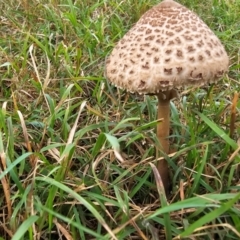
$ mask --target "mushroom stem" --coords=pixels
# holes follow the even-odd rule
[[[160,144],[160,150],[168,155],[169,151],[169,140],[170,118],[170,101],[172,97],[171,90],[169,91],[161,92],[157,95],[158,99],[158,119],[163,119],[163,121],[158,124],[157,127],[157,136],[159,140]],[[166,160],[167,159],[163,159],[159,161],[158,162],[157,167],[159,172],[166,192],[168,192],[169,184],[169,175],[168,164]],[[157,157],[162,154],[160,154],[158,150],[157,153]]]

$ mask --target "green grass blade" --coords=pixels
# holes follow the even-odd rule
[[[198,228],[202,227],[203,226],[207,223],[217,218],[228,210],[230,210],[233,205],[240,199],[240,193],[239,193],[232,199],[225,203],[220,204],[220,206],[216,209],[207,214],[196,221],[192,224],[182,233],[181,233],[179,237],[186,237],[190,235],[192,233]]]
[[[113,149],[117,151],[118,153],[120,150],[120,145],[117,138],[116,137],[106,133],[104,133],[106,137],[106,138],[110,143]]]
[[[151,163],[150,164],[150,165],[153,170],[157,185],[157,189],[158,191],[161,204],[161,208],[168,206],[168,204],[164,188],[163,184],[160,178],[160,175],[155,165]],[[170,240],[172,239],[171,222],[170,216],[169,212],[165,212],[164,214],[163,212],[164,224],[165,231],[166,236],[166,240]]]
[[[206,149],[203,157],[201,161],[200,165],[197,170],[197,172],[198,173],[194,174],[194,181],[192,186],[191,189],[189,196],[192,196],[194,192],[197,192],[197,190],[199,187],[200,183],[200,179],[202,174],[207,161],[208,151],[208,145],[206,145]]]
[[[229,145],[235,150],[238,148],[238,144],[232,139],[219,127],[206,116],[203,114],[199,112],[196,112],[200,117],[214,132],[218,134],[219,138],[220,137]]]
[[[12,163],[10,163],[10,164],[0,175],[0,179],[10,172],[10,171],[20,163],[31,155],[33,154],[31,153],[25,153],[19,157]]]
[[[148,220],[153,218],[161,214],[168,212],[172,212],[177,211],[183,209],[193,208],[212,207],[218,207],[219,205],[219,201],[224,200],[232,199],[236,197],[237,195],[238,194],[231,193],[227,193],[225,194],[208,194],[196,197],[186,199],[182,201],[173,203],[170,205],[169,205],[157,210],[157,211],[147,217]]]
[[[112,233],[104,219],[102,217],[91,204],[78,194],[71,189],[65,185],[53,179],[47,177],[41,178],[43,177],[36,177],[36,180],[46,182],[57,187],[58,188],[71,195],[72,196],[86,207],[93,215],[105,228],[114,239],[116,239],[116,238]]]
[[[60,219],[70,225],[72,225],[78,229],[79,229],[79,231],[85,232],[89,234],[90,234],[98,239],[102,239],[102,235],[101,235],[90,229],[85,227],[81,224],[79,225],[76,221],[75,223],[72,219],[60,214],[57,212],[42,205],[41,206],[38,202],[39,207],[43,209],[46,213],[47,212],[51,215],[52,215],[57,218]]]
[[[21,240],[25,233],[28,231],[32,224],[36,222],[39,218],[38,216],[31,216],[27,218],[20,226],[14,235],[13,234],[12,240]]]

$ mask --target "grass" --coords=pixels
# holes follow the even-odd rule
[[[215,85],[199,89],[184,89],[180,94],[179,99],[173,101],[171,105],[172,114],[171,145],[174,152],[168,157],[173,183],[172,193],[167,200],[162,190],[161,182],[154,166],[157,140],[155,133],[156,98],[127,93],[108,84],[104,76],[104,61],[116,43],[139,18],[145,11],[158,2],[151,0],[144,1],[82,0],[22,1],[2,0],[0,14],[0,102],[0,180],[0,239],[155,239],[240,239],[239,182],[239,115],[240,103],[236,102],[235,131],[229,136],[233,109],[232,104],[234,93],[239,92],[240,66],[239,62],[240,36],[240,1],[208,0],[204,2],[198,0],[178,1],[198,13],[219,37],[226,48],[231,60],[230,70],[224,79]]]

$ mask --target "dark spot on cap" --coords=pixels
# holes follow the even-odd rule
[[[205,51],[208,56],[210,57],[211,55],[210,51],[208,50]]]
[[[145,85],[146,84],[144,80],[140,80],[140,84],[139,84],[138,88],[143,88]]]
[[[140,29],[139,27],[137,31],[139,32],[143,32],[146,28],[144,27],[140,27]]]
[[[152,51],[158,52],[158,48],[152,47],[154,48],[151,48]]]
[[[147,29],[146,32],[146,34],[148,34],[152,33],[152,30],[151,29]]]
[[[171,37],[172,35],[173,37],[174,33],[169,31],[166,31],[166,35]]]
[[[201,79],[203,78],[202,73],[199,73],[196,77],[196,78]]]
[[[218,78],[222,76],[224,73],[224,71],[222,69],[221,71],[217,71],[216,77]]]
[[[164,68],[164,71],[165,75],[172,75],[172,68],[166,69],[168,68]]]
[[[178,21],[173,19],[169,19],[167,22],[172,25],[174,25],[178,23]]]
[[[179,74],[182,72],[183,68],[181,67],[176,67],[178,75]]]
[[[149,62],[146,62],[143,66],[142,64],[142,68],[145,69],[149,69]]]
[[[169,49],[164,52],[169,55],[170,54],[172,53],[172,50]]]
[[[188,41],[192,41],[193,39],[191,36],[187,35],[183,35],[184,39]]]
[[[127,67],[128,69],[128,65],[126,64],[124,64],[123,69],[124,71]]]
[[[169,85],[169,81],[165,80],[163,80],[159,82],[161,86],[162,85]]]
[[[209,42],[207,42],[207,45],[211,48],[214,46]]]
[[[192,46],[188,46],[187,48],[188,52],[193,52],[197,50]]]
[[[198,58],[199,61],[203,61],[204,57],[201,55],[199,55]]]
[[[202,40],[200,40],[197,44],[198,47],[202,47],[204,44]]]
[[[145,40],[150,41],[151,41],[156,37],[152,35],[147,37],[146,36]]]
[[[177,57],[182,58],[183,56],[183,54],[181,50],[177,50],[177,55],[176,53]]]
[[[184,30],[183,29],[181,26],[177,26],[175,29],[176,32],[180,32]]]
[[[154,63],[158,63],[159,61],[159,57],[154,57]]]
[[[179,37],[178,37],[174,40],[178,43],[176,44],[181,44],[181,41]]]
[[[188,59],[192,62],[195,62],[195,58],[193,57],[192,57]]]

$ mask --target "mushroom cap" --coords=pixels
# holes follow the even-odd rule
[[[159,4],[148,10],[117,44],[110,55],[106,60],[105,75],[108,80],[118,87],[123,88],[131,92],[146,93],[156,93],[174,88],[182,87],[185,85],[203,85],[210,82],[214,82],[221,78],[228,69],[229,63],[229,59],[225,50],[219,39],[197,15],[183,6],[171,0],[164,0]]]

